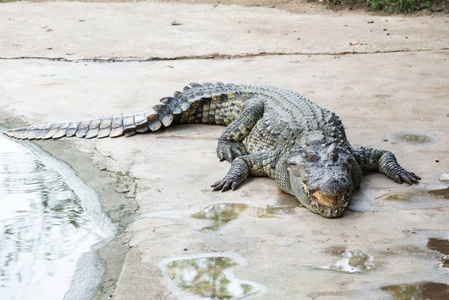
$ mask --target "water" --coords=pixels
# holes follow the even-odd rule
[[[81,205],[81,200],[68,185],[60,173],[56,171],[54,166],[45,163],[34,155],[32,150],[0,135],[0,299],[62,299],[69,288],[71,280],[77,267],[77,263],[83,253],[91,250],[92,246],[104,239],[110,232],[106,233],[105,219],[101,217],[100,226],[96,225],[97,221],[92,222],[92,216],[87,214]]]
[[[214,253],[208,254],[185,255],[181,257],[174,257],[165,259],[159,265],[164,276],[168,279],[170,283],[168,287],[179,299],[187,299],[191,300],[196,299],[242,299],[266,293],[267,291],[266,287],[256,282],[239,279],[234,276],[233,270],[246,267],[247,263],[241,256],[235,253]]]
[[[192,214],[192,217],[199,219],[209,219],[212,223],[211,225],[204,227],[200,230],[206,231],[210,230],[213,231],[217,230],[231,221],[237,219],[240,213],[247,209],[248,206],[246,204],[238,203],[220,203],[214,204],[208,206],[204,209],[198,213]]]
[[[414,299],[418,300],[421,299],[436,300],[449,299],[449,285],[443,283],[427,282],[422,283],[391,285],[382,287],[381,289],[390,293],[393,295],[393,299],[398,300]]]
[[[445,239],[435,238],[429,238],[427,244],[427,248],[433,250],[438,251],[442,255],[441,259],[441,263],[443,268],[449,268],[449,240]]]
[[[175,281],[176,285],[187,292],[211,298],[224,299],[222,298],[240,297],[247,294],[251,291],[252,286],[248,284],[234,283],[227,278],[223,272],[226,269],[231,268],[237,265],[231,258],[217,256],[219,257],[201,257],[189,259],[184,259],[172,261],[167,266],[170,277]]]
[[[387,134],[384,138],[385,141],[404,143],[418,145],[426,145],[433,144],[439,141],[439,139],[436,135],[428,133],[413,131],[405,131],[401,132],[394,132]]]
[[[359,250],[350,250],[343,248],[337,247],[335,248],[331,248],[326,251],[328,254],[341,256],[342,258],[332,265],[317,266],[311,265],[298,265],[297,268],[305,268],[327,270],[331,270],[349,273],[362,273],[373,269],[374,265],[372,256],[370,256]]]

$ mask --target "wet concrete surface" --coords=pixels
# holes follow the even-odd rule
[[[79,260],[84,252],[89,252],[92,246],[113,233],[106,233],[107,228],[102,228],[102,222],[92,217],[92,211],[87,210],[82,207],[83,200],[71,188],[69,183],[65,181],[66,175],[61,170],[42,161],[32,152],[37,148],[27,149],[24,145],[30,144],[18,143],[8,139],[4,136],[0,136],[0,203],[2,208],[0,214],[0,299],[62,299],[69,289],[71,280]],[[102,213],[100,208],[96,213]]]
[[[172,261],[202,258],[231,258],[223,281],[236,282],[233,290],[247,290],[256,299],[395,299],[396,289],[445,288],[449,277],[448,268],[444,267],[445,250],[435,250],[431,239],[448,240],[449,203],[446,197],[428,191],[447,190],[448,182],[437,179],[449,171],[449,138],[447,134],[449,85],[449,37],[447,16],[404,17],[363,15],[359,13],[293,14],[275,9],[165,3],[133,3],[22,2],[3,5],[0,15],[3,20],[0,60],[0,122],[9,127],[53,121],[81,120],[119,113],[144,111],[192,80],[274,85],[296,91],[340,115],[352,144],[391,150],[403,166],[423,178],[418,186],[399,185],[380,174],[366,174],[350,205],[350,210],[341,218],[329,220],[314,214],[299,205],[295,199],[279,191],[274,182],[266,178],[251,178],[235,192],[213,193],[209,185],[226,175],[229,163],[219,163],[215,153],[216,141],[224,129],[219,126],[191,125],[168,128],[157,133],[124,138],[96,140],[67,139],[35,142],[47,151],[71,165],[82,179],[98,193],[104,210],[120,227],[116,238],[98,252],[107,267],[95,299],[174,299],[188,296],[168,271]],[[411,131],[438,136],[436,143],[397,143],[384,139],[389,133]],[[211,208],[239,207],[223,217],[216,208],[212,219],[202,219]],[[203,230],[221,218],[227,221],[212,230]],[[417,198],[395,196],[418,193]],[[183,25],[170,25],[175,20]],[[154,60],[161,57],[178,59]]]

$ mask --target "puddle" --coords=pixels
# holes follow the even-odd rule
[[[449,200],[449,188],[446,188],[442,189],[432,190],[428,191],[428,193],[429,195],[438,197],[442,198],[447,199]]]
[[[445,239],[433,238],[429,238],[427,244],[427,248],[431,250],[434,250],[439,252],[443,255],[441,259],[442,263],[442,267],[447,268],[449,268],[449,240]]]
[[[392,194],[388,195],[385,199],[387,200],[398,201],[410,201],[420,196],[425,196],[429,194],[426,191],[422,190],[419,191],[413,191],[401,193]]]
[[[227,224],[233,220],[237,219],[240,214],[248,208],[247,204],[237,203],[220,203],[214,204],[208,206],[199,212],[192,214],[192,217],[199,219],[205,219],[211,221],[211,225],[201,228],[201,230],[206,231],[216,231],[220,229]]]
[[[264,208],[258,208],[257,211],[257,216],[260,218],[276,218],[277,215],[291,215],[296,213],[295,211],[295,207],[283,207],[273,206],[267,205],[267,208],[263,209]]]
[[[165,260],[159,265],[165,277],[168,278],[173,286],[169,287],[179,298],[184,298],[188,295],[195,295],[199,298],[205,297],[215,299],[243,298],[267,291],[264,286],[254,282],[237,279],[233,274],[232,270],[238,267],[241,268],[246,266],[246,262],[239,255],[231,253],[218,253],[216,254],[203,254],[186,256],[179,258],[169,259]]]
[[[395,132],[387,134],[384,138],[384,141],[397,142],[411,144],[422,145],[426,145],[433,144],[439,141],[439,138],[435,135],[427,133],[414,131],[404,131],[402,132]]]
[[[332,269],[340,271],[352,273],[357,272],[363,272],[372,269],[373,265],[373,258],[358,250],[352,251],[346,249],[344,253],[342,254],[343,258],[336,262],[331,268]]]
[[[36,156],[34,151],[4,137],[0,137],[0,264],[0,299],[63,299],[70,286],[82,254],[90,251],[93,246],[113,234],[108,222],[101,213],[97,214],[98,218],[93,222],[93,216],[87,213],[80,204],[82,201],[68,185],[60,173],[63,168],[59,164],[56,168],[48,161],[57,159],[48,158],[46,162]],[[87,292],[73,292],[74,299],[85,296]],[[90,270],[90,266],[83,271]],[[101,264],[96,267],[101,269]],[[95,284],[96,280],[90,283]]]
[[[393,299],[400,300],[417,299],[415,300],[421,299],[436,300],[449,299],[449,285],[440,283],[430,282],[422,282],[424,283],[410,284],[405,284],[393,285],[385,286],[381,287],[382,290],[390,293],[393,295]]]
[[[415,201],[419,200],[432,198],[445,199],[449,200],[449,188],[442,188],[444,189],[427,190],[419,189],[401,193],[390,194],[385,197],[386,200],[401,201]]]
[[[336,256],[340,256],[344,255],[345,251],[346,251],[346,247],[344,246],[334,246],[327,248],[324,252],[325,254],[330,255]]]
[[[342,256],[342,258],[332,265],[328,266],[318,266],[300,265],[297,266],[301,268],[305,267],[315,269],[327,270],[331,270],[349,273],[361,273],[370,270],[374,267],[373,261],[373,257],[366,254],[361,251],[357,250],[352,250],[344,249],[340,247],[328,248],[324,253],[334,255]]]

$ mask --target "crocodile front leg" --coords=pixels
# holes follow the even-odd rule
[[[236,158],[247,154],[246,148],[243,142],[259,119],[262,117],[264,110],[264,105],[262,101],[256,98],[252,98],[245,102],[240,113],[235,120],[230,123],[223,133],[219,140],[217,150],[217,155],[220,161],[226,160],[231,162]]]
[[[234,190],[237,189],[240,184],[246,180],[249,175],[254,176],[268,176],[274,179],[275,173],[275,168],[278,157],[278,151],[274,152],[259,152],[248,155],[241,156],[236,158],[232,161],[231,167],[226,176],[222,180],[218,181],[211,185],[214,191],[220,190],[224,192],[230,189]]]
[[[419,183],[420,177],[411,172],[409,172],[400,166],[395,156],[392,152],[368,147],[360,147],[356,148],[352,148],[352,152],[354,155],[362,170],[363,171],[377,171],[382,173],[386,175],[390,178],[399,183],[405,182],[409,184],[415,183]]]

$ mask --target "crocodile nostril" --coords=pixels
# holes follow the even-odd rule
[[[321,186],[320,191],[323,195],[343,195],[345,194],[349,191],[350,187],[348,180],[342,179],[340,180],[330,180],[326,182]]]

